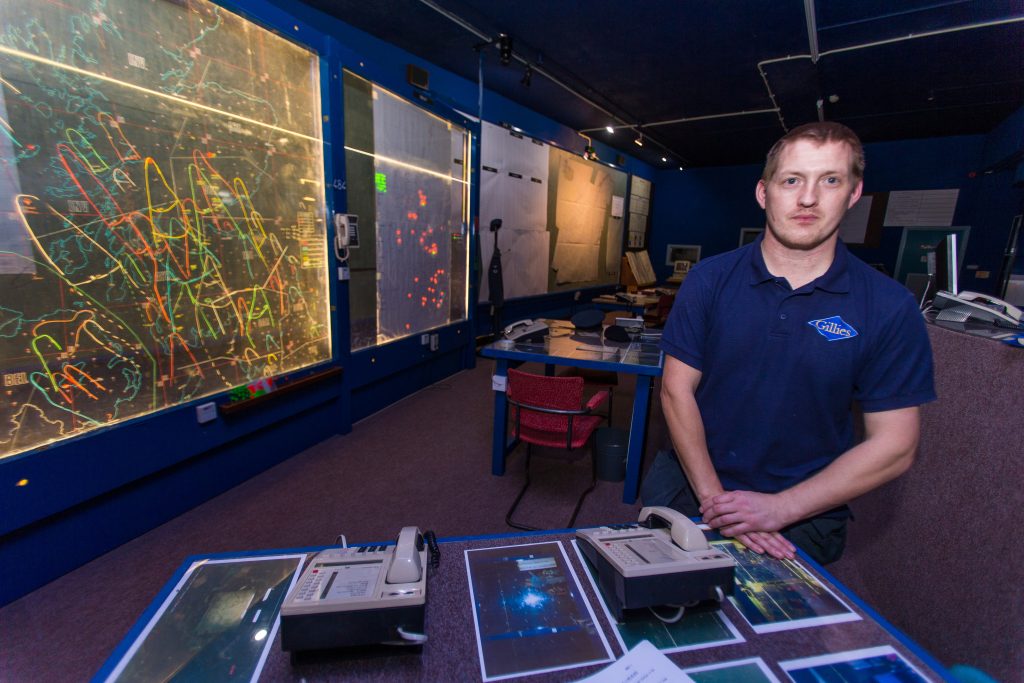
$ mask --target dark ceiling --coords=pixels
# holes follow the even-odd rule
[[[484,87],[656,166],[709,166],[758,162],[784,130],[822,117],[849,125],[867,142],[988,132],[1024,104],[1024,0],[463,0],[304,0],[308,4],[475,83],[481,43]],[[511,64],[502,66],[496,42],[502,32],[512,38]],[[527,86],[523,82],[528,63],[534,71]],[[643,132],[644,147],[635,146],[637,131]]]

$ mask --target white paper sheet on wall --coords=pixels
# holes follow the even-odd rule
[[[481,129],[481,142],[480,147],[481,165],[495,169],[502,169],[507,165],[505,160],[506,154],[505,149],[508,136],[506,130],[493,124],[483,121]]]
[[[910,227],[952,226],[954,213],[958,197],[958,189],[910,191],[890,191],[883,226]]]
[[[612,203],[611,216],[614,218],[620,218],[624,217],[624,206],[625,202],[623,196],[615,195],[612,198]]]
[[[548,183],[548,145],[535,143],[531,138],[513,133],[505,128],[484,122],[481,145],[482,149],[481,210],[481,225],[487,226],[493,218],[501,218],[505,229],[547,231]]]
[[[645,179],[637,176],[632,176],[632,186],[631,193],[640,197],[648,199],[650,198],[651,182]]]
[[[631,195],[630,204],[630,211],[633,212],[645,215],[649,215],[649,200],[646,198],[640,197],[636,195]]]
[[[501,254],[504,298],[508,299],[547,293],[550,234],[546,232],[511,230],[503,228],[499,230],[498,243]],[[494,247],[494,233],[485,227],[481,229],[480,240],[482,262],[486,268],[490,263]],[[481,280],[480,301],[490,301],[490,296],[488,280],[485,272]]]

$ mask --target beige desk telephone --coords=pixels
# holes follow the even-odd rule
[[[508,340],[519,342],[542,342],[545,336],[549,334],[549,328],[548,324],[540,320],[524,319],[513,323],[504,328],[503,335]]]
[[[700,529],[685,515],[666,507],[646,507],[641,510],[638,523],[577,530],[576,534],[580,550],[597,571],[599,587],[616,619],[622,619],[624,609],[647,608],[669,606],[678,610],[674,617],[668,619],[655,612],[663,621],[671,622],[681,618],[684,606],[708,599],[722,600],[726,594],[733,594],[735,562],[729,555],[711,547]]]
[[[418,645],[426,641],[424,630],[427,554],[423,535],[417,527],[404,527],[394,545],[329,548],[318,553],[310,560],[295,586],[286,598],[281,609],[282,649],[290,652],[375,644]]]

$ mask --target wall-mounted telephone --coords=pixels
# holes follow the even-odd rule
[[[335,238],[335,246],[337,250],[348,248],[359,248],[358,216],[353,214],[335,213],[334,216]]]
[[[733,594],[735,562],[728,554],[710,547],[702,531],[689,519],[677,511],[663,507],[646,507],[641,510],[638,523],[577,530],[579,548],[597,571],[599,587],[616,619],[621,620],[624,609],[670,606],[678,609],[677,620],[682,614],[682,606],[707,599],[723,600],[726,594]]]
[[[503,335],[508,340],[519,342],[542,342],[544,337],[549,334],[549,327],[547,323],[539,320],[524,319],[511,324],[504,328]]]
[[[939,310],[936,320],[960,323],[970,321],[975,321],[993,324],[1000,327],[1015,329],[1021,325],[1022,311],[1006,302],[986,295],[968,291],[962,291],[955,295],[949,292],[939,290],[932,302],[932,306]]]
[[[321,551],[310,560],[294,588],[285,599],[281,609],[282,650],[303,651],[361,645],[388,644],[416,645],[425,642],[424,626],[427,554],[423,535],[417,527],[404,527],[395,545],[331,548]]]

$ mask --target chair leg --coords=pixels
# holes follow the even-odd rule
[[[530,463],[532,448],[532,444],[527,443],[527,447],[525,463],[525,482],[507,513],[505,519],[507,525],[514,528],[529,531],[534,531],[539,530],[539,528],[518,523],[512,520],[512,516],[530,484]]]
[[[591,462],[592,476],[590,485],[581,495],[578,500],[571,517],[566,528],[574,528],[576,519],[580,511],[585,498],[596,488],[597,475],[596,474],[596,448],[591,448]]]

